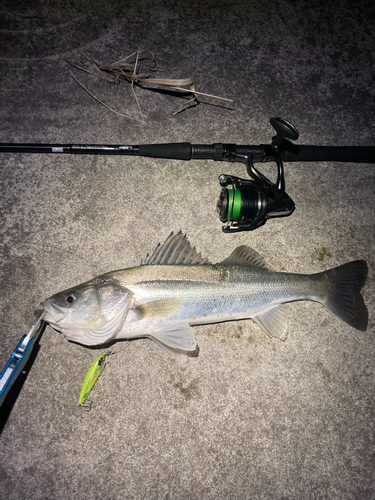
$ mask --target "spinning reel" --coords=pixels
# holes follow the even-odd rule
[[[285,183],[283,163],[279,149],[280,145],[284,139],[297,140],[299,135],[297,129],[285,119],[276,117],[269,120],[276,132],[271,144],[272,154],[276,163],[278,172],[276,184],[273,183],[257,170],[254,166],[254,154],[240,154],[236,151],[230,160],[243,162],[246,166],[248,173],[253,180],[242,179],[234,176],[222,174],[218,179],[222,188],[217,205],[217,209],[221,221],[227,224],[222,227],[223,232],[229,233],[253,230],[263,225],[269,218],[287,216],[293,212],[295,204],[285,191]]]

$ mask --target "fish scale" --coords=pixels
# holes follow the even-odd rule
[[[168,268],[161,270],[164,280],[160,282],[136,280],[136,271],[131,273],[135,282],[131,284],[126,275],[126,271],[122,271],[125,275],[120,278],[118,282],[127,282],[127,288],[134,293],[134,299],[140,304],[147,303],[151,298],[155,300],[175,298],[181,298],[181,304],[178,310],[167,318],[159,318],[151,323],[142,323],[136,316],[126,321],[122,331],[116,337],[120,339],[123,332],[126,336],[138,336],[141,330],[148,334],[152,328],[158,327],[169,321],[176,322],[184,320],[191,324],[211,323],[241,318],[250,318],[265,308],[270,308],[278,304],[291,301],[316,298],[323,299],[328,297],[328,290],[324,283],[324,276],[314,277],[302,275],[283,273],[275,273],[250,267],[230,267],[225,270],[227,279],[218,281],[217,276],[223,274],[217,266],[206,266],[198,269],[199,275],[195,277],[196,281],[183,281],[181,277],[187,273],[189,269],[181,269],[177,266],[158,266]],[[138,268],[143,275],[142,269]]]

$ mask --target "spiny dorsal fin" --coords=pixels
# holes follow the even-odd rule
[[[200,265],[209,264],[208,260],[203,258],[190,244],[186,236],[181,231],[175,235],[173,231],[162,245],[159,243],[151,257],[147,254],[146,259],[140,265]]]
[[[267,269],[267,265],[263,257],[254,250],[246,245],[243,245],[236,248],[230,255],[219,264],[228,265],[244,265],[263,268]]]

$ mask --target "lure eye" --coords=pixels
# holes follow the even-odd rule
[[[73,292],[69,292],[64,296],[64,300],[67,305],[70,305],[75,302],[75,301],[77,297],[75,293]]]

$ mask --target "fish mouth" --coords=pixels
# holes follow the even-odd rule
[[[50,326],[59,332],[68,340],[82,343],[86,345],[91,345],[92,342],[87,338],[90,332],[86,332],[85,330],[76,330],[73,325],[66,324],[63,320],[67,318],[69,310],[63,306],[60,306],[52,302],[47,299],[39,305],[43,307],[44,313],[43,320],[50,324]]]
[[[45,314],[43,318],[45,322],[52,323],[58,323],[64,319],[67,315],[67,310],[64,308],[52,303],[47,300],[40,304],[40,306],[44,308]]]

